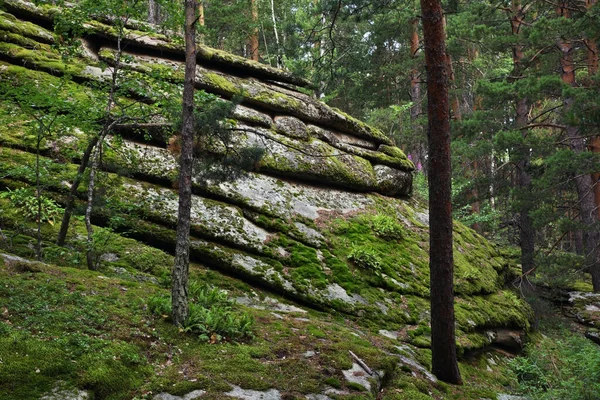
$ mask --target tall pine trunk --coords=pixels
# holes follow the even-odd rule
[[[195,31],[197,4],[196,0],[185,0],[185,42],[186,52],[182,117],[181,148],[179,172],[179,202],[177,226],[175,260],[172,275],[172,314],[174,325],[182,326],[188,314],[188,290],[190,226],[192,187],[193,153],[193,137],[195,128],[194,115],[194,90],[196,67],[196,54]]]
[[[581,222],[583,226],[582,233],[585,252],[587,269],[591,275],[594,292],[600,292],[600,234],[598,214],[595,208],[594,183],[591,174],[578,174],[574,177],[578,199]],[[560,59],[561,73],[561,78],[564,84],[571,86],[576,86],[575,66],[573,56],[573,45],[570,41],[561,39],[558,43],[558,47],[561,53]],[[573,152],[580,153],[587,151],[586,143],[578,127],[567,125],[566,130],[566,137]],[[567,18],[571,18],[568,2],[563,0],[557,10],[558,15]],[[573,99],[566,96],[563,100],[564,113],[568,113],[573,105]]]
[[[524,144],[519,147],[517,151],[516,174],[516,182],[520,197],[531,190],[532,179],[529,172],[530,166],[530,151],[526,139],[528,131],[522,128],[526,127],[529,122],[530,101],[524,97],[518,97],[515,102],[516,103],[515,112],[515,124],[517,129],[521,129]],[[519,223],[519,233],[521,253],[521,268],[523,275],[534,269],[535,239],[535,233],[533,225],[533,221],[530,215],[531,206],[529,202],[520,198]],[[523,24],[524,10],[520,0],[513,0],[512,3],[510,20],[511,24],[511,32],[515,39],[516,44],[512,48],[513,58],[513,75],[515,80],[521,79],[524,70],[523,63],[523,46],[520,42],[520,32]]]
[[[453,262],[451,184],[450,139],[450,113],[448,101],[448,89],[449,85],[445,43],[444,18],[440,0],[421,0],[422,17],[424,34],[426,67],[427,71],[429,164],[430,275],[430,282],[432,353],[432,371],[442,381],[458,384],[462,383],[456,357],[453,279]]]
[[[586,40],[587,50],[587,55],[588,75],[590,78],[597,74],[599,69],[599,60],[597,40],[596,36]],[[592,179],[594,186],[594,193],[597,216],[600,221],[600,170],[592,174]],[[593,153],[600,153],[600,136],[595,136],[591,139],[590,148]],[[586,6],[589,11],[597,2],[597,0],[586,0]]]

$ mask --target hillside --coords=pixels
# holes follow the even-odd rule
[[[14,93],[36,93],[38,104],[25,103],[18,95],[2,97],[0,113],[0,187],[7,195],[0,198],[0,246],[8,253],[34,258],[35,221],[27,205],[9,194],[34,187],[37,150],[45,198],[63,204],[90,137],[95,134],[97,109],[102,109],[111,75],[109,66],[123,56],[116,111],[129,114],[112,131],[104,150],[100,191],[94,211],[95,243],[99,271],[82,270],[86,247],[83,222],[73,220],[65,248],[53,245],[59,229],[54,216],[41,224],[45,264],[33,264],[4,255],[2,338],[3,377],[0,392],[2,398],[39,398],[60,382],[93,392],[94,398],[149,398],[162,391],[180,395],[196,390],[206,391],[205,398],[220,398],[230,390],[278,390],[268,398],[380,398],[400,399],[492,397],[513,379],[504,375],[507,366],[497,355],[470,360],[472,355],[491,347],[520,348],[530,327],[531,308],[504,284],[514,276],[516,266],[485,239],[460,223],[455,224],[455,266],[457,339],[468,386],[456,389],[436,382],[429,373],[428,218],[424,207],[411,197],[413,163],[379,131],[313,98],[306,82],[269,67],[202,46],[199,54],[196,84],[208,101],[231,104],[228,126],[237,133],[231,145],[238,149],[260,148],[263,154],[243,175],[226,179],[195,177],[192,214],[193,283],[226,290],[236,309],[255,319],[254,338],[245,337],[239,345],[225,336],[221,344],[209,334],[204,340],[176,330],[150,311],[159,296],[166,296],[175,235],[177,192],[172,185],[177,175],[176,140],[169,135],[175,121],[167,105],[176,106],[183,74],[183,47],[171,37],[141,30],[149,27],[128,25],[122,41],[107,21],[88,20],[83,24],[77,53],[65,59],[61,41],[51,28],[61,11],[16,0],[4,0],[0,18],[0,83]],[[36,134],[36,121],[55,114],[57,127],[43,138]],[[208,152],[219,155],[228,150],[213,143]],[[79,207],[86,195],[84,184],[79,189]]]

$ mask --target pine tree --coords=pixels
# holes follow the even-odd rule
[[[429,176],[430,264],[430,282],[432,353],[432,371],[440,379],[446,382],[458,384],[462,383],[456,357],[453,280],[452,217],[451,189],[450,132],[450,113],[448,101],[448,92],[449,86],[443,14],[440,0],[421,0],[427,74],[428,104]]]

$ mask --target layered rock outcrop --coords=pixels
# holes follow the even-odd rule
[[[202,46],[198,55],[196,87],[225,101],[238,101],[228,123],[238,132],[235,146],[261,146],[265,154],[245,175],[228,181],[195,179],[192,212],[192,257],[201,264],[280,293],[308,305],[368,318],[401,339],[423,346],[429,345],[428,308],[428,246],[427,215],[422,206],[410,199],[413,164],[383,133],[313,98],[308,83],[279,70]],[[178,91],[183,77],[183,46],[173,39],[143,30],[144,24],[129,25],[123,38],[123,74],[119,79],[121,101],[137,109],[132,122],[117,125],[105,151],[106,197],[111,203],[110,209],[97,208],[96,223],[104,223],[109,216],[119,216],[119,227],[131,236],[167,250],[173,250],[178,195],[173,186],[177,173],[177,155],[168,149],[170,121],[164,108],[165,98]],[[90,98],[101,99],[112,73],[108,67],[115,62],[116,30],[101,20],[86,22],[79,55],[66,61],[57,49],[58,39],[51,29],[57,8],[41,8],[19,0],[4,0],[4,11],[0,11],[0,79],[50,92],[72,103],[72,113],[84,114]],[[511,272],[507,261],[483,238],[457,222],[455,249],[458,339],[462,349],[479,348],[494,342],[500,328],[528,329],[529,308],[515,295],[503,289],[505,277]],[[23,122],[31,119],[16,103],[3,99],[0,132],[0,169],[1,185],[8,189],[32,183],[31,174],[19,167],[33,162],[35,143]],[[42,156],[49,172],[43,185],[58,200],[64,199],[90,132],[82,122],[80,129],[72,129],[42,141]],[[10,225],[11,219],[4,215],[3,222]]]

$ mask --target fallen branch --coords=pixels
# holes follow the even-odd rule
[[[367,366],[365,362],[360,359],[356,354],[349,350],[349,352],[355,361],[359,364],[361,368],[371,376],[373,375],[373,371]]]

